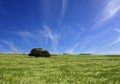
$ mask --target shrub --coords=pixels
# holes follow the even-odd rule
[[[29,56],[42,57],[50,57],[50,53],[46,50],[44,50],[41,48],[33,48],[30,53]]]
[[[50,57],[50,53],[46,50],[45,50],[41,52],[42,57]]]

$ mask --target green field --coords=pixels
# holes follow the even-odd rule
[[[1,54],[0,57],[0,84],[120,84],[120,57],[118,56],[53,56],[49,58],[40,58],[30,57],[26,55],[10,55]]]

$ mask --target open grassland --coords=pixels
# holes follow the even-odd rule
[[[118,56],[77,56],[53,56],[49,58],[40,58],[30,57],[26,55],[22,55],[2,54],[0,56],[0,84],[120,84],[120,57]]]

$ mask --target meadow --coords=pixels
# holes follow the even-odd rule
[[[76,56],[78,55],[64,56],[53,56],[49,58],[39,57],[41,58],[30,57],[26,55],[8,54],[0,54],[0,84],[120,84],[120,57],[118,56],[110,56],[90,55],[86,56],[84,55]]]

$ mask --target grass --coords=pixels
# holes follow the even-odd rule
[[[50,58],[36,58],[25,55],[0,54],[0,84],[120,84],[120,57],[118,56],[53,56]]]

